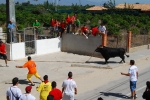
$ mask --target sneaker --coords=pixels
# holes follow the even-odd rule
[[[88,39],[88,37],[85,38]]]
[[[135,99],[138,98],[136,94],[134,96]]]
[[[9,67],[7,64],[6,67]]]

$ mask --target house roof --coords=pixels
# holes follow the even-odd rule
[[[92,7],[85,10],[102,10],[107,9],[107,8],[100,6],[96,6]]]
[[[141,9],[143,11],[150,11],[150,4],[126,4],[126,6],[125,8],[125,4],[119,4],[115,7],[118,8],[122,8],[120,9],[127,8],[131,7],[129,8],[133,9]]]

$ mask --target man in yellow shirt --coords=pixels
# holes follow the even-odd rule
[[[49,93],[52,89],[51,83],[48,81],[48,75],[46,75],[43,77],[44,81],[36,88],[39,93],[40,91],[40,100],[47,100],[47,95],[48,97]]]
[[[30,56],[28,56],[28,62],[27,62],[22,66],[16,66],[16,68],[28,68],[28,72],[29,71],[27,75],[27,78],[33,87],[35,85],[31,80],[31,78],[34,74],[34,76],[42,81],[43,81],[39,75],[37,71],[35,62],[33,61],[32,60]]]

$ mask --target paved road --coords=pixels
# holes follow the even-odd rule
[[[125,76],[123,79],[111,82],[105,85],[94,90],[81,95],[76,98],[76,100],[97,100],[98,97],[102,97],[105,100],[131,100],[127,98],[132,94],[130,94],[129,83],[129,78]],[[150,68],[148,68],[141,72],[139,72],[139,78],[137,84],[137,92],[138,98],[135,100],[143,100],[142,97],[143,92],[145,91],[146,85],[146,81],[150,81],[150,76],[149,78],[150,72]]]

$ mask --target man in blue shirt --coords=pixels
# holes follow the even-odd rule
[[[13,23],[11,22],[13,21],[9,21],[7,28],[8,28],[8,35],[9,39],[8,37],[9,40],[7,41],[14,42],[14,37],[15,27],[17,31],[17,28],[15,24]]]

